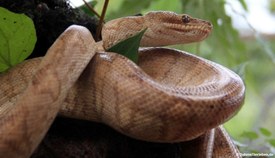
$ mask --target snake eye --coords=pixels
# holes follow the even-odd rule
[[[188,23],[190,22],[190,17],[187,15],[183,15],[182,18],[183,23],[187,24]]]

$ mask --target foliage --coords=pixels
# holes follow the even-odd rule
[[[272,132],[271,132],[267,129],[262,127],[257,130],[259,131],[246,131],[241,135],[245,140],[245,145],[244,143],[241,147],[241,151],[245,153],[249,153],[247,152],[254,153],[271,153],[275,155],[275,139],[274,135],[272,138]]]
[[[115,52],[125,56],[127,57],[136,63],[137,63],[138,59],[138,51],[141,39],[143,35],[146,30],[145,28],[144,30],[143,30],[135,35],[124,40],[118,43],[107,50],[107,51],[111,52]]]
[[[11,12],[4,8],[0,7],[0,72],[4,71],[9,68],[21,62],[29,56],[34,48],[36,40],[36,34],[35,30],[34,25],[31,19],[23,14],[16,14]]]
[[[270,6],[269,4],[270,8],[270,11],[274,13],[275,13],[275,0],[270,0]]]

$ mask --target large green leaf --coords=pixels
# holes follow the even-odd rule
[[[136,63],[137,63],[138,57],[138,50],[140,43],[141,39],[143,35],[146,30],[147,29],[145,29],[131,37],[124,40],[116,44],[106,51],[113,52],[123,55],[127,57]]]
[[[275,139],[271,139],[267,141],[270,143],[274,148],[275,146]]]
[[[246,131],[244,132],[243,132],[241,136],[245,138],[247,138],[251,140],[254,140],[258,138],[259,137],[257,133],[253,131]]]
[[[0,72],[4,71],[9,68],[21,62],[29,56],[33,50],[35,45],[36,39],[36,34],[34,25],[31,19],[25,15],[23,14],[18,14],[11,12],[8,10],[4,8],[0,7]]]
[[[267,137],[271,136],[272,134],[268,129],[264,128],[261,128],[259,129],[262,134]]]

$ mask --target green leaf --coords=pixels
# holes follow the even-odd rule
[[[270,2],[269,6],[271,7],[269,7],[271,12],[274,13],[275,11],[275,0],[270,0],[269,4]]]
[[[243,8],[247,11],[248,10],[245,0],[239,0],[239,1]]]
[[[268,129],[264,128],[261,128],[259,129],[260,131],[263,135],[268,137],[272,135],[272,134]]]
[[[274,147],[275,147],[275,139],[271,139],[267,141],[270,142],[268,143]]]
[[[0,7],[0,72],[4,71],[9,68],[21,62],[29,56],[32,52],[34,48],[36,41],[36,34],[34,25],[31,19],[25,15],[23,14],[18,14],[11,12],[8,10],[4,8]]]
[[[241,136],[247,138],[251,140],[257,139],[259,137],[257,133],[252,131],[246,131],[244,132],[243,132]]]
[[[114,52],[125,56],[136,63],[137,63],[138,57],[138,51],[141,39],[143,35],[146,30],[146,29],[143,30],[134,35],[129,38],[125,39],[126,40],[121,41],[107,50],[107,51],[112,52]]]

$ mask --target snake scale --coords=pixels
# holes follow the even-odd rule
[[[86,28],[74,25],[69,27],[55,42],[48,51],[45,57],[28,60],[0,75],[0,155],[7,157],[29,157],[41,141],[52,123],[57,114],[68,117],[105,123],[120,132],[131,137],[147,141],[160,142],[178,142],[190,140],[204,136],[207,144],[212,144],[211,148],[201,147],[207,149],[205,157],[210,157],[219,151],[224,152],[221,148],[211,152],[213,147],[217,145],[212,132],[216,128],[217,136],[221,137],[219,146],[230,146],[228,152],[235,150],[233,144],[225,145],[222,140],[231,139],[223,133],[224,129],[220,125],[233,116],[240,108],[243,102],[245,89],[242,80],[236,74],[220,65],[207,60],[178,50],[157,47],[174,44],[181,44],[200,41],[206,38],[212,30],[212,26],[209,22],[191,17],[187,15],[164,11],[148,12],[145,16],[126,17],[113,20],[105,24],[103,28],[101,42],[95,42],[91,34]],[[104,51],[118,42],[146,28],[147,29],[141,40],[141,46],[150,47],[141,49],[139,55],[139,60],[137,65],[125,57],[118,54]]]

